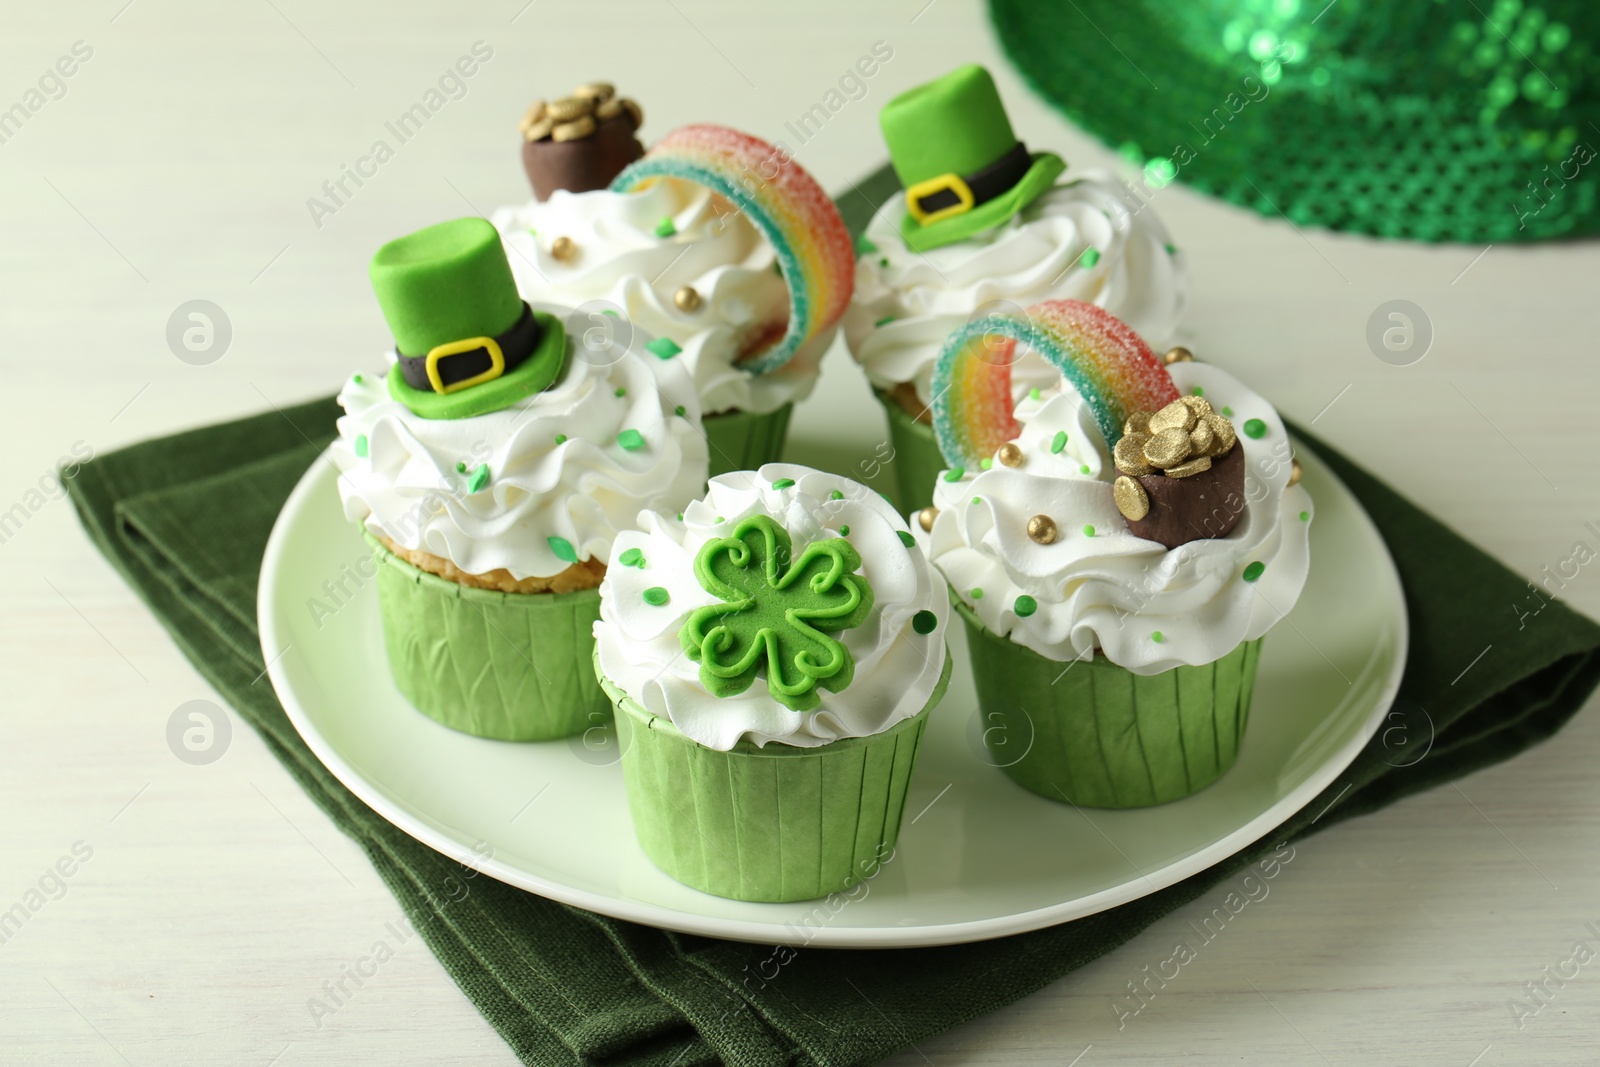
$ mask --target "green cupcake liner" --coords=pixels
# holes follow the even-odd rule
[[[1262,639],[1244,642],[1216,662],[1198,666],[1181,666],[1150,676],[1136,675],[1101,656],[1068,664],[1051,660],[990,631],[965,604],[956,604],[966,623],[986,746],[994,764],[1024,788],[1053,800],[1097,808],[1135,808],[1164,803],[1193,794],[1220,778],[1233,764],[1245,732]]]
[[[889,395],[878,391],[877,395],[887,414],[891,444],[894,451],[893,467],[895,477],[897,509],[904,515],[931,505],[936,481],[946,464],[939,449],[933,427],[917,420]]]
[[[781,461],[794,404],[789,403],[772,412],[760,414],[742,411],[707,415],[702,422],[710,452],[710,476],[741,470],[755,470],[765,463]]]
[[[782,902],[821,898],[869,878],[892,856],[927,715],[944,695],[952,666],[948,651],[942,675],[929,701],[919,713],[874,736],[839,740],[813,749],[771,743],[763,748],[742,740],[731,751],[712,750],[689,739],[665,719],[654,716],[601,676],[597,656],[595,673],[615,705],[626,788],[637,838],[652,862],[675,880],[703,892],[743,901]]]
[[[557,594],[516,594],[466,587],[417,568],[392,553],[367,532],[378,567],[378,589],[386,649],[393,678],[402,694],[420,711],[447,726],[475,736],[510,741],[538,741],[566,737],[611,720],[611,704],[586,666],[594,650],[593,625],[599,616],[599,589]]]

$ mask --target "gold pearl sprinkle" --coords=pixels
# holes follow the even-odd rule
[[[1292,459],[1290,476],[1287,484],[1292,487],[1300,482],[1302,475],[1302,468],[1298,459]]]
[[[560,236],[553,241],[550,248],[551,255],[558,260],[571,260],[578,252],[577,243],[567,236]]]
[[[1027,532],[1030,539],[1039,544],[1050,544],[1056,541],[1058,536],[1058,528],[1056,523],[1049,515],[1039,514],[1029,518],[1027,525]]]
[[[1006,443],[999,448],[996,454],[998,461],[1004,466],[1013,468],[1020,467],[1024,461],[1024,455],[1019,446],[1014,443]]]
[[[703,299],[696,289],[691,286],[683,286],[674,293],[674,303],[681,311],[692,312],[697,310],[703,305]]]
[[[1188,348],[1181,346],[1175,346],[1167,351],[1162,357],[1164,364],[1169,365],[1176,363],[1193,361],[1194,357],[1192,353]]]
[[[920,527],[926,532],[931,532],[933,524],[939,513],[937,508],[931,506],[927,506],[920,510],[918,514],[918,522]]]
[[[1113,484],[1114,500],[1119,511],[1129,522],[1136,522],[1143,519],[1148,515],[1150,508],[1148,495],[1140,482],[1131,477],[1119,476]]]

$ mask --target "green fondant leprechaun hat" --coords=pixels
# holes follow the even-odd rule
[[[1015,136],[990,73],[981,66],[969,64],[897,96],[882,109],[880,123],[895,170],[906,191],[907,214],[900,229],[909,248],[921,251],[960,241],[1011,218],[1051,187],[1066,165],[1054,153],[1030,153]]]
[[[565,332],[555,317],[533,311],[520,299],[497,231],[483,218],[464,218],[433,225],[383,245],[368,266],[371,282],[396,344],[397,360],[387,379],[391,395],[423,418],[462,419],[498,410],[547,387],[557,377],[565,357]]]

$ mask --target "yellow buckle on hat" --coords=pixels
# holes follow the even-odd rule
[[[960,175],[951,172],[914,184],[906,190],[906,202],[908,211],[919,224],[925,225],[968,212],[975,206],[975,197],[967,183]],[[928,213],[921,206],[920,201],[942,191],[953,191],[959,199],[957,203]]]
[[[427,353],[425,366],[427,377],[435,393],[448,394],[499,378],[505,372],[505,357],[499,344],[493,337],[477,336],[436,346]],[[448,384],[442,382],[438,369],[439,362],[443,359],[480,349],[487,350],[491,360],[491,366],[486,370],[472,377]]]

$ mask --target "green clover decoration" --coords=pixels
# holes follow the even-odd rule
[[[836,537],[810,543],[792,562],[792,540],[786,529],[769,516],[756,514],[738,521],[728,535],[706,542],[697,554],[694,571],[701,586],[724,602],[695,609],[680,629],[680,641],[689,658],[700,663],[699,680],[715,697],[731,697],[746,691],[764,665],[768,690],[774,700],[795,711],[809,710],[820,704],[819,684],[832,692],[842,691],[853,679],[854,661],[848,649],[830,634],[860,626],[869,617],[875,594],[864,577],[854,573],[861,565],[860,555],[847,539]]]

